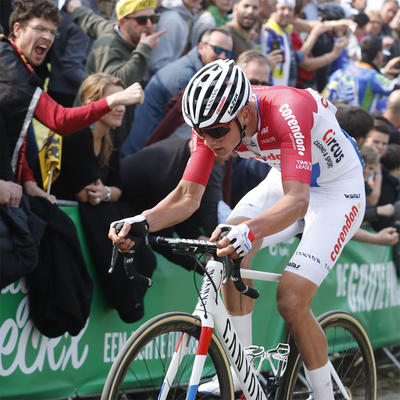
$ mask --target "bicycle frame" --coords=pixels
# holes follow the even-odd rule
[[[221,297],[221,288],[224,278],[224,268],[222,262],[215,260],[210,260],[207,264],[206,269],[208,273],[204,275],[199,297],[193,315],[199,317],[202,325],[200,337],[188,389],[186,400],[194,400],[197,392],[203,367],[213,331],[215,330],[240,383],[241,388],[247,400],[268,400],[267,396],[257,377],[257,373],[253,365],[249,360],[231,321]],[[174,353],[159,395],[159,400],[166,399],[170,386],[168,382],[172,382],[174,377],[185,354],[189,338],[187,334],[182,334]],[[241,276],[244,278],[274,282],[280,282],[281,274],[241,269]],[[331,374],[346,400],[351,400],[331,363],[330,362]]]
[[[221,297],[221,288],[224,277],[223,265],[220,261],[210,260],[206,267],[208,273],[204,277],[196,307],[193,314],[201,319],[202,325],[200,339],[190,380],[188,393],[186,399],[190,400],[194,399],[200,382],[200,377],[214,328],[228,357],[228,358],[236,373],[247,400],[267,400],[252,363],[250,363],[242,345],[230,319]],[[187,341],[183,333],[177,346],[166,376],[159,398],[160,400],[166,398],[169,388],[169,384],[183,358]],[[258,271],[246,271],[246,277],[271,281],[279,281],[280,275],[265,273]],[[217,290],[213,289],[214,284]]]

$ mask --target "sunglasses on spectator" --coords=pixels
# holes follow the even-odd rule
[[[145,16],[129,17],[125,17],[125,19],[135,19],[139,26],[140,25],[146,25],[147,23],[147,21],[149,18],[152,24],[156,24],[159,22],[160,16],[159,14],[154,14],[150,16]]]
[[[226,125],[221,125],[213,127],[203,128],[194,127],[195,132],[201,137],[202,137],[203,139],[205,134],[210,136],[215,139],[221,139],[228,134],[231,130],[230,125],[231,125],[233,121]],[[236,121],[239,125],[239,123],[236,117],[234,121]]]
[[[219,46],[213,45],[212,45],[208,43],[203,42],[203,43],[208,45],[211,46],[216,54],[219,55],[223,52],[225,52],[226,57],[229,58],[233,58],[233,50],[227,50]]]
[[[54,29],[47,28],[40,25],[33,25],[22,23],[19,24],[22,26],[27,26],[41,33],[45,33],[50,32],[53,36],[57,38],[60,37],[61,33],[58,31]]]
[[[251,85],[262,86],[271,86],[271,83],[268,81],[261,81],[254,79],[250,79],[250,83]]]

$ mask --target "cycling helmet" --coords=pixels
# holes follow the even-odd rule
[[[322,21],[328,20],[329,21],[339,20],[345,18],[345,13],[342,7],[338,4],[334,2],[328,2],[326,3],[318,4],[318,8],[319,16],[321,17]]]
[[[215,125],[228,123],[234,119],[251,98],[251,87],[248,79],[241,68],[235,65],[234,60],[217,60],[206,65],[194,75],[188,84],[185,90],[182,101],[182,112],[186,123],[194,128],[206,128]]]

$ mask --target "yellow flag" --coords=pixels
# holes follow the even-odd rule
[[[56,180],[60,173],[61,167],[62,139],[61,136],[49,130],[49,135],[42,149],[39,153],[39,158],[41,170],[43,186],[43,189],[49,193],[52,182]]]

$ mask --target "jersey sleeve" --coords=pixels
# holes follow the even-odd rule
[[[279,138],[281,145],[281,165],[282,181],[294,180],[309,184],[311,180],[312,160],[312,153],[311,132],[314,122],[314,115],[318,110],[317,104],[311,95],[305,91],[300,93],[298,91],[289,97],[286,92],[284,97],[280,98],[275,106],[273,122],[273,128]],[[299,94],[301,94],[302,99],[299,99]]]
[[[70,108],[66,108],[60,105],[56,102],[45,92],[43,92],[36,107],[34,116],[41,123],[53,131],[62,136],[78,131],[96,122],[103,116],[111,111],[110,107],[108,105],[106,98],[101,99],[84,106]]]
[[[206,187],[213,166],[215,156],[213,152],[204,144],[204,140],[197,135],[193,130],[192,132],[192,146],[193,150],[183,174],[182,179],[201,184]]]

